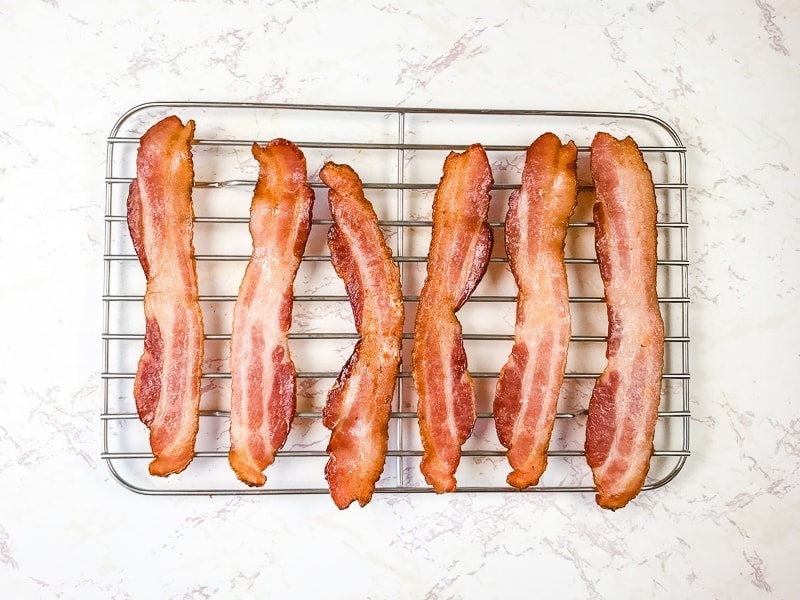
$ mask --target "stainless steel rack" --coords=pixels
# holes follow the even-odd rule
[[[133,492],[158,495],[303,494],[328,492],[323,472],[328,431],[321,426],[320,412],[326,393],[356,340],[348,299],[330,264],[324,240],[330,222],[326,193],[316,174],[325,160],[349,163],[360,174],[400,268],[407,309],[403,369],[398,380],[390,426],[390,448],[377,492],[430,492],[418,470],[421,451],[416,422],[415,397],[409,371],[413,313],[424,276],[432,197],[447,153],[481,141],[492,162],[495,181],[490,219],[495,230],[495,247],[487,275],[460,313],[471,372],[477,384],[479,418],[457,474],[460,492],[518,492],[504,483],[508,468],[493,427],[491,407],[495,379],[510,350],[514,325],[515,289],[504,252],[502,230],[508,195],[519,183],[525,148],[540,134],[548,130],[579,144],[579,201],[569,229],[566,251],[573,329],[567,370],[545,476],[530,492],[590,492],[594,490],[582,448],[586,408],[593,383],[603,366],[607,324],[601,283],[593,250],[592,191],[588,170],[588,145],[597,130],[636,138],[653,173],[659,206],[658,293],[666,327],[665,370],[654,452],[645,491],[663,486],[678,474],[690,453],[688,226],[686,150],[672,126],[655,116],[631,113],[570,111],[402,108],[201,102],[152,102],[129,109],[113,127],[107,141],[102,355],[102,456],[115,479]],[[135,174],[135,156],[139,138],[149,126],[170,113],[195,121],[195,245],[202,307],[207,328],[200,430],[194,462],[182,473],[165,479],[150,477],[146,468],[150,458],[147,430],[137,419],[131,385],[143,340],[142,296],[145,282],[128,236],[125,207],[128,186]],[[292,139],[306,154],[311,185],[317,190],[312,231],[295,287],[294,319],[289,341],[298,370],[298,412],[288,442],[267,472],[267,485],[254,490],[237,481],[227,462],[228,393],[227,351],[232,307],[249,253],[248,210],[257,171],[249,146],[278,137]]]

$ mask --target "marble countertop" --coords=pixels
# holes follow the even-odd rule
[[[12,598],[246,598],[259,596],[349,598],[484,598],[488,597],[633,598],[793,598],[800,542],[793,528],[800,510],[800,413],[794,375],[800,367],[797,275],[800,271],[800,117],[795,106],[800,88],[800,6],[788,0],[605,2],[431,2],[278,0],[193,2],[47,0],[23,3],[0,1],[0,265],[3,301],[0,386],[0,587]],[[592,494],[378,494],[367,507],[338,511],[327,496],[152,497],[133,494],[115,482],[101,457],[101,304],[106,136],[123,111],[145,101],[179,99],[394,106],[581,109],[648,112],[671,122],[687,146],[691,317],[691,456],[677,479],[613,513],[596,508]]]

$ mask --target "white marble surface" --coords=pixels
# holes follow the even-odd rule
[[[0,267],[3,310],[0,366],[0,588],[8,598],[482,598],[491,597],[630,598],[791,598],[797,595],[800,430],[796,378],[800,363],[797,277],[800,272],[800,114],[800,5],[790,0],[545,2],[241,1],[0,1]],[[692,456],[676,480],[613,514],[597,508],[590,494],[380,495],[365,509],[336,510],[327,497],[152,498],[131,494],[113,481],[100,457],[100,346],[105,137],[121,112],[140,102],[167,99],[225,100],[461,107],[633,110],[656,114],[675,125],[688,148],[691,274]]]

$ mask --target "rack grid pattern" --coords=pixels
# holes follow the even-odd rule
[[[478,423],[463,452],[457,492],[519,492],[506,484],[505,452],[494,435],[491,402],[497,374],[512,345],[516,292],[503,247],[503,222],[508,196],[519,184],[525,149],[534,138],[548,130],[579,145],[579,203],[570,221],[566,250],[573,332],[556,425],[542,482],[525,492],[590,492],[594,490],[582,448],[586,408],[593,384],[603,366],[607,324],[602,288],[593,249],[592,188],[588,170],[589,143],[597,130],[636,139],[653,174],[659,206],[658,294],[666,328],[665,368],[655,447],[645,491],[663,486],[678,474],[690,453],[688,227],[686,149],[671,126],[655,116],[631,113],[530,110],[460,110],[246,103],[152,102],[129,109],[114,125],[107,141],[102,356],[102,456],[115,479],[133,492],[158,495],[277,494],[328,493],[323,473],[327,435],[320,419],[326,393],[357,339],[345,290],[332,269],[323,239],[331,222],[325,188],[316,175],[324,161],[347,162],[362,176],[367,197],[372,201],[401,272],[406,310],[404,365],[399,375],[390,425],[390,448],[377,492],[433,492],[418,472],[421,451],[416,422],[416,399],[410,377],[410,353],[413,342],[413,313],[424,276],[430,231],[430,207],[445,155],[480,141],[488,152],[495,179],[490,216],[496,243],[486,277],[459,314],[478,398]],[[200,430],[195,459],[183,473],[161,480],[146,473],[150,454],[146,429],[138,420],[132,395],[133,378],[142,349],[144,280],[127,231],[125,204],[128,186],[135,174],[135,155],[140,137],[149,126],[170,113],[197,122],[194,164],[195,244],[201,299],[207,329]],[[316,197],[311,235],[295,286],[294,317],[290,343],[298,371],[298,411],[288,442],[268,471],[264,488],[249,488],[237,481],[227,463],[228,391],[227,353],[231,311],[249,254],[248,210],[257,171],[249,146],[278,137],[290,138],[305,152]]]

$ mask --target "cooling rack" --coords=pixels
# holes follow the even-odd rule
[[[496,242],[487,274],[458,316],[463,325],[466,351],[478,398],[478,419],[457,473],[459,492],[519,492],[504,483],[509,469],[494,430],[491,408],[496,376],[511,350],[516,291],[503,246],[503,220],[510,192],[519,185],[525,149],[540,133],[551,131],[578,144],[579,200],[567,233],[566,254],[573,332],[547,469],[539,485],[523,493],[594,491],[583,449],[586,408],[594,382],[603,368],[607,325],[603,291],[593,247],[592,190],[588,169],[588,146],[597,130],[636,139],[653,174],[658,202],[658,296],[666,328],[665,365],[654,452],[645,491],[665,485],[678,474],[690,453],[688,234],[686,150],[672,126],[655,116],[635,113],[569,111],[402,108],[199,102],[150,102],[130,109],[114,124],[107,141],[102,352],[102,454],[114,478],[133,492],[158,495],[296,494],[329,493],[323,473],[328,432],[320,422],[326,394],[357,340],[345,288],[331,267],[324,236],[331,223],[326,192],[316,173],[326,160],[349,164],[360,174],[401,272],[406,312],[402,370],[398,378],[390,424],[390,448],[376,492],[432,492],[419,473],[421,450],[416,421],[416,398],[410,376],[413,314],[425,274],[432,199],[446,153],[481,141],[491,161],[495,180],[490,217]],[[165,478],[150,477],[146,469],[151,458],[147,431],[137,418],[132,392],[136,364],[142,351],[144,326],[142,300],[145,282],[128,234],[125,209],[128,186],[134,175],[138,140],[149,126],[171,113],[197,122],[194,156],[195,253],[206,334],[200,424],[195,459],[184,472]],[[227,363],[232,308],[250,251],[247,214],[258,169],[249,146],[278,137],[290,138],[304,151],[316,197],[311,234],[295,285],[294,316],[289,342],[298,371],[298,411],[288,441],[269,470],[264,488],[249,488],[238,481],[227,464],[230,380]]]

